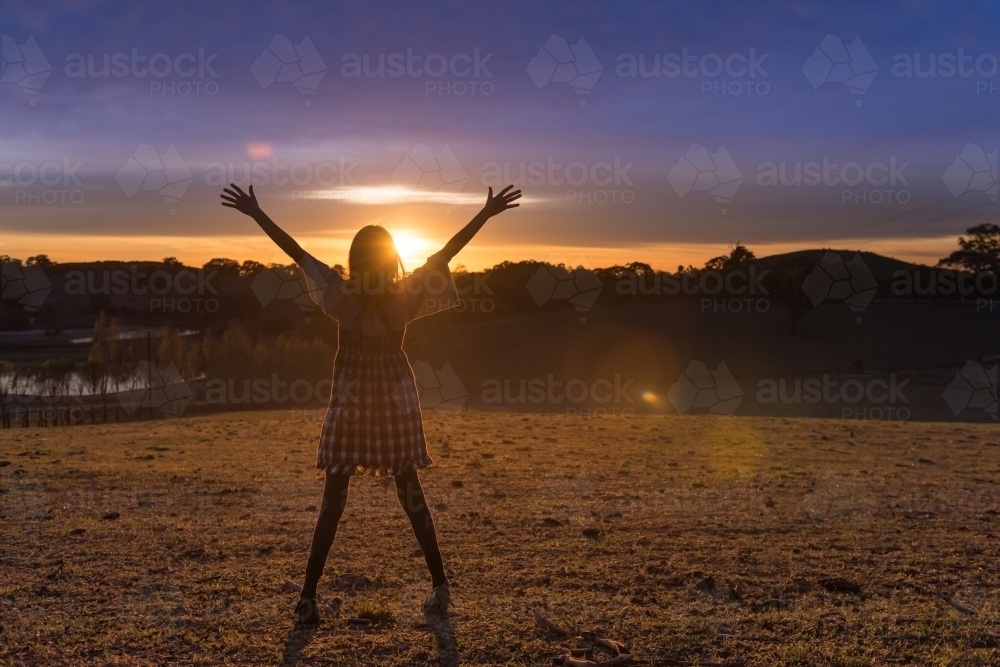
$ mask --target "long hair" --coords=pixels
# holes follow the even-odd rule
[[[391,236],[385,228],[376,224],[369,224],[358,231],[352,242],[349,253],[348,270],[354,293],[364,298],[379,298],[392,294],[399,280],[405,277],[405,269]]]

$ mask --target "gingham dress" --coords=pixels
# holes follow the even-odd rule
[[[457,291],[446,262],[433,257],[401,283],[399,292],[379,301],[363,300],[351,292],[341,275],[307,253],[300,263],[312,299],[323,312],[337,320],[340,326],[339,345],[334,367],[333,388],[319,443],[316,466],[332,474],[386,476],[426,467],[432,462],[427,452],[414,376],[401,344],[408,321],[458,305]]]

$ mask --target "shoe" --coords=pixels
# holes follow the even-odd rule
[[[296,625],[314,625],[319,623],[320,619],[316,598],[300,597],[297,605],[295,609]]]
[[[449,582],[435,588],[423,604],[423,610],[444,617],[448,615],[448,610],[452,605]]]

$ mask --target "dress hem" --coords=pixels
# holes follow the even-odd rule
[[[323,470],[327,473],[335,475],[362,476],[378,478],[392,476],[425,468],[433,462],[428,456],[418,461],[404,461],[392,466],[367,465],[362,463],[328,463],[318,462],[315,467]]]

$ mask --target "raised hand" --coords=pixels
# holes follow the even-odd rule
[[[224,188],[224,193],[219,197],[224,200],[221,205],[228,207],[233,208],[251,217],[261,212],[261,210],[256,199],[252,185],[249,186],[249,194],[244,193],[241,188],[231,183],[232,190],[228,188]]]
[[[510,191],[514,185],[509,185],[494,197],[492,188],[489,188],[487,202],[478,214],[463,228],[451,238],[444,248],[432,257],[440,261],[450,262],[459,251],[466,246],[487,221],[492,216],[520,205],[512,202],[521,197],[521,190]]]
[[[489,188],[488,199],[482,211],[489,216],[494,216],[510,208],[518,207],[520,205],[510,203],[521,197],[521,190],[516,190],[509,192],[514,186],[510,185],[503,189],[498,195],[494,196],[492,188]]]
[[[221,197],[223,206],[233,208],[253,218],[265,233],[295,262],[299,262],[305,254],[304,250],[285,232],[266,215],[258,205],[252,184],[249,188],[249,194],[243,192],[241,188],[231,183],[229,188],[225,188]]]

